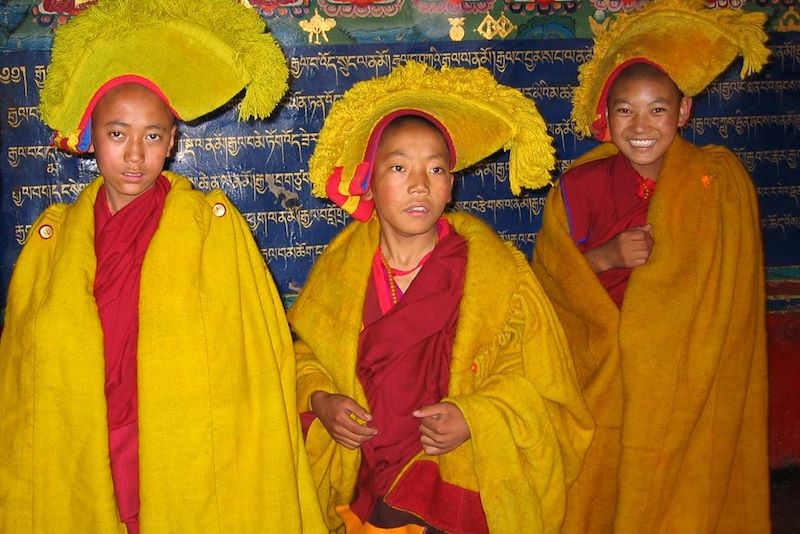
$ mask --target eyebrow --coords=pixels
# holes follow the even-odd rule
[[[659,97],[649,102],[650,104],[657,103],[670,103],[671,99],[669,98]],[[611,100],[611,104],[631,103],[631,100],[624,98],[615,98]]]
[[[130,127],[130,124],[120,120],[110,120],[103,124],[103,126],[119,126]],[[151,124],[144,127],[147,129],[157,129],[167,131],[165,130],[169,129],[162,125],[155,123],[157,124]]]
[[[410,155],[407,150],[401,149],[397,149],[390,152],[386,153],[384,157],[401,156],[405,157],[409,157]],[[440,158],[445,160],[449,159],[446,153],[434,153],[426,159],[430,160]]]

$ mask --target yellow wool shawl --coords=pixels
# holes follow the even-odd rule
[[[243,218],[221,191],[204,194],[192,190],[188,179],[165,172],[172,185],[142,268],[139,308],[138,375],[141,529],[143,533],[319,532],[324,531],[298,426],[294,394],[295,368],[292,343],[279,296]],[[104,384],[103,336],[93,295],[95,268],[93,206],[102,177],[89,185],[73,205],[52,205],[35,223],[12,276],[5,326],[0,343],[0,533],[125,533],[125,527],[119,522],[110,474]],[[52,228],[52,237],[42,231],[46,226]]]
[[[580,476],[569,493],[565,533],[651,533],[768,532],[767,392],[763,264],[758,210],[753,183],[735,155],[716,145],[699,148],[678,137],[668,149],[648,213],[655,244],[647,264],[633,270],[622,307],[618,310],[572,241],[559,186],[550,193],[534,253],[533,268],[564,326],[586,400],[598,427]],[[604,144],[588,153],[576,165],[617,153],[613,144]]]
[[[563,516],[566,487],[576,476],[591,435],[592,424],[580,395],[562,330],[553,311],[522,254],[502,240],[481,220],[466,214],[447,215],[456,232],[467,240],[468,252],[465,283],[452,357],[448,401],[458,406],[466,418],[472,438],[445,456],[431,457],[420,453],[416,460],[437,461],[444,480],[480,493],[491,533],[558,532]],[[298,363],[298,410],[308,411],[310,395],[317,390],[346,394],[369,409],[355,371],[364,300],[373,257],[379,243],[380,225],[374,216],[369,222],[349,225],[331,244],[315,266],[300,296],[289,312],[290,323],[301,341],[296,344]],[[360,459],[360,453],[335,443],[318,420],[310,428],[306,443],[319,495],[330,530],[344,531],[334,506],[352,501]]]

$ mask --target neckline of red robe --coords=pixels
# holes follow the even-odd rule
[[[95,202],[95,250],[97,262],[94,292],[103,333],[105,364],[105,393],[107,401],[107,417],[109,432],[109,449],[112,477],[121,520],[127,524],[137,524],[139,508],[137,368],[138,306],[141,269],[148,246],[159,224],[166,196],[170,189],[170,183],[162,174],[154,185],[112,216],[107,203],[105,185],[100,187]]]
[[[359,471],[356,495],[350,509],[364,521],[368,520],[377,500],[385,495],[405,465],[421,451],[419,421],[410,414],[417,408],[438,402],[448,394],[449,370],[465,276],[467,253],[466,241],[452,231],[441,238],[430,258],[409,287],[402,299],[386,313],[381,312],[376,285],[381,283],[372,276],[368,285],[363,317],[364,327],[359,338],[359,357],[356,371],[369,403],[373,426],[380,432],[361,447],[362,459]]]

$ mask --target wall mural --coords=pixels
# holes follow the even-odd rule
[[[486,67],[503,83],[517,87],[536,101],[550,128],[559,161],[554,179],[572,160],[595,144],[574,134],[569,118],[570,102],[579,66],[590,54],[591,36],[618,12],[642,8],[644,2],[633,0],[562,1],[558,0],[248,0],[260,12],[284,48],[290,67],[290,91],[269,120],[236,123],[236,102],[204,121],[180,126],[177,150],[168,168],[189,176],[200,189],[222,188],[245,215],[285,299],[290,302],[302,286],[309,269],[331,238],[350,221],[344,212],[332,204],[312,197],[306,168],[320,128],[332,104],[357,81],[388,73],[392,67],[411,59],[438,66]],[[761,204],[767,264],[776,276],[800,278],[800,179],[798,172],[800,129],[800,20],[794,0],[772,1],[715,0],[712,5],[769,12],[771,62],[762,74],[741,82],[738,77],[739,65],[735,64],[696,99],[691,122],[684,128],[683,135],[697,144],[716,143],[731,147],[754,177]],[[45,0],[39,3],[10,0],[0,8],[0,234],[0,299],[4,303],[11,270],[36,216],[51,202],[71,202],[97,173],[93,158],[68,156],[49,145],[50,132],[38,118],[39,93],[45,78],[53,30],[91,3],[78,0]],[[507,180],[507,159],[501,154],[458,175],[453,209],[476,213],[529,255],[533,249],[547,190],[527,191],[519,198],[510,195]],[[800,299],[771,299],[770,310],[800,309]]]

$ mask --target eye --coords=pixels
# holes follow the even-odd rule
[[[395,164],[390,166],[391,171],[399,173],[404,172],[405,169],[404,166],[403,166],[399,164]]]
[[[630,112],[630,109],[626,107],[619,107],[615,109],[615,112],[621,114],[626,114]]]
[[[659,114],[657,113],[663,113],[668,111],[666,108],[662,107],[657,107],[653,109],[653,113]]]
[[[443,174],[447,172],[443,167],[439,166],[434,166],[436,167],[431,168],[430,172],[434,174]]]
[[[157,133],[151,133],[146,135],[146,140],[151,141],[158,141],[161,139],[161,135]]]
[[[114,130],[108,132],[108,136],[113,139],[120,139],[123,137],[123,133],[119,131]]]

